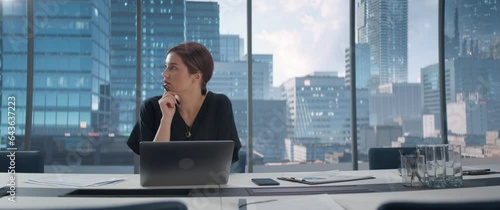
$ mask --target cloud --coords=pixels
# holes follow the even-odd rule
[[[252,2],[253,4],[253,8],[255,8],[256,12],[266,13],[271,11],[275,9],[276,9],[273,5],[268,3],[267,1],[261,0],[256,0]]]
[[[308,5],[307,2],[308,1],[300,0],[280,0],[279,2],[278,0],[278,5],[280,5],[280,7],[285,9],[285,11],[290,12],[295,12],[302,9],[303,8]],[[268,2],[270,2],[269,0]]]
[[[301,45],[302,42],[301,33],[297,31],[287,30],[279,30],[271,32],[265,31],[255,34],[254,38],[258,41],[267,43],[274,49],[273,56],[273,60],[276,72],[275,75],[279,75],[279,84],[273,84],[275,85],[279,85],[290,78],[306,74],[310,72],[310,63],[315,60],[314,55],[309,54]]]
[[[348,13],[349,4],[339,0],[310,0],[308,1],[284,0],[282,1],[267,1],[267,7],[276,8],[285,8],[281,10],[254,13],[254,53],[273,53],[274,86],[280,85],[285,81],[293,77],[298,77],[310,74],[316,71],[337,71],[340,75],[344,75],[345,67],[345,49],[349,46]]]

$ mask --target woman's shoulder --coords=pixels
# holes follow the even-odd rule
[[[209,91],[207,92],[207,96],[206,98],[213,103],[230,103],[230,99],[224,94],[220,93],[215,93],[211,91]]]

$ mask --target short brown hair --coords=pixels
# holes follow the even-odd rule
[[[184,42],[186,43],[181,43],[171,48],[167,51],[167,55],[170,53],[175,53],[180,56],[184,64],[188,67],[188,71],[190,74],[194,74],[198,72],[202,72],[202,78],[201,91],[202,95],[206,95],[207,91],[206,85],[211,78],[213,73],[214,67],[214,62],[211,54],[206,47],[201,44],[194,42]]]

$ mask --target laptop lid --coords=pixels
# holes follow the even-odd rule
[[[191,185],[214,185],[227,184],[230,171],[233,149],[234,151],[234,142],[231,140],[213,140],[208,141],[182,141],[160,142],[140,142],[140,177],[142,186],[168,186]]]

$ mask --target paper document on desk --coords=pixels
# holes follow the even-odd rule
[[[67,176],[59,175],[52,177],[47,177],[32,179],[28,179],[27,183],[42,185],[56,186],[63,187],[93,187],[106,185],[123,181],[126,179],[122,177],[108,178],[101,178],[89,177],[81,175],[71,175]]]
[[[308,184],[312,185],[317,184],[333,183],[351,181],[361,180],[368,179],[374,179],[375,177],[368,175],[354,175],[337,172],[333,173],[320,175],[315,175],[300,177],[278,177],[277,179]]]
[[[264,198],[240,199],[239,210],[261,210],[276,209],[299,210],[309,209],[322,210],[344,210],[344,208],[332,199],[329,195],[325,194],[317,194],[319,195],[296,196],[290,196],[270,199],[268,198]],[[242,199],[245,202],[241,202]]]

